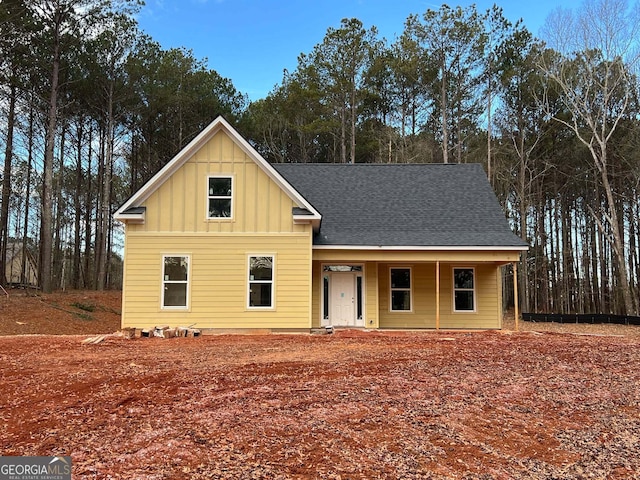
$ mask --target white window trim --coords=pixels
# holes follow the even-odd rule
[[[173,253],[169,254],[163,254],[161,261],[161,291],[160,306],[161,310],[174,310],[184,311],[190,309],[190,300],[191,268],[192,263],[190,254],[178,253]],[[187,278],[186,282],[180,281],[166,281],[164,277],[165,259],[168,257],[183,257],[187,258]],[[186,305],[182,306],[164,306],[165,284],[167,283],[186,283]]]
[[[235,185],[235,176],[232,174],[210,174],[206,176],[205,194],[205,215],[207,221],[228,221],[234,219],[234,207]],[[231,179],[231,197],[223,196],[209,195],[209,180],[212,178],[227,178]],[[230,198],[230,217],[209,217],[209,199],[226,199]]]
[[[246,291],[246,306],[247,310],[257,310],[261,311],[270,310],[275,310],[275,291],[276,287],[275,283],[276,273],[276,255],[271,253],[253,253],[247,255],[247,273],[246,280],[247,278]],[[251,257],[271,257],[272,261],[272,277],[270,281],[266,280],[251,280]],[[271,306],[251,306],[250,303],[251,300],[250,289],[252,283],[271,283]]]
[[[405,266],[400,265],[396,266],[389,266],[389,312],[396,313],[413,313],[414,299],[414,295],[413,293],[414,289],[413,270],[411,266]],[[396,270],[399,269],[408,269],[410,276],[410,285],[409,289],[403,288],[396,288],[392,287],[392,282],[391,278],[392,274],[392,270]],[[393,291],[406,291],[408,290],[410,294],[410,308],[407,310],[394,310],[393,307],[392,295]]]
[[[455,313],[477,313],[477,294],[476,290],[477,280],[476,271],[475,267],[467,266],[453,266],[452,269],[452,311]],[[463,288],[455,288],[455,270],[459,269],[467,269],[472,270],[473,274],[473,289]],[[457,310],[455,304],[455,295],[457,291],[471,291],[473,294],[473,310]]]

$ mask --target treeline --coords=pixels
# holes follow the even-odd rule
[[[13,247],[18,239],[25,250],[32,250],[38,258],[39,283],[44,291],[65,287],[102,289],[121,286],[121,227],[113,224],[112,213],[134,191],[159,169],[219,113],[234,121],[243,115],[248,104],[248,98],[236,90],[231,81],[222,77],[186,49],[166,50],[138,29],[134,16],[141,5],[137,0],[3,0],[0,4],[0,100],[3,150],[2,191],[0,219],[0,283],[6,284],[7,247]]]
[[[5,157],[0,225],[0,263],[6,262],[4,251],[11,238],[28,239],[40,254],[40,282],[44,290],[67,286],[95,288],[118,286],[118,226],[112,225],[111,212],[218,114],[223,113],[271,162],[482,162],[515,230],[532,245],[519,266],[524,311],[638,313],[640,262],[639,188],[640,184],[638,54],[639,4],[629,7],[626,1],[588,0],[577,13],[558,10],[546,21],[543,44],[520,23],[509,23],[498,6],[481,13],[475,7],[438,9],[408,16],[401,35],[392,40],[381,38],[374,26],[367,29],[358,19],[344,19],[338,28],[331,28],[311,52],[299,55],[298,64],[267,97],[253,103],[187,50],[165,50],[139,32],[132,16],[139,7],[135,1],[111,3],[94,0],[11,1],[0,3],[1,28],[0,101]]]
[[[639,246],[640,116],[638,76],[640,37],[639,3],[629,7],[626,1],[587,0],[578,13],[556,10],[545,23],[545,42],[535,39],[521,23],[511,24],[497,6],[483,13],[474,8],[442,8],[407,18],[402,34],[391,43],[378,37],[375,27],[367,29],[356,19],[344,20],[338,29],[331,28],[311,53],[300,55],[296,71],[286,73],[282,82],[266,99],[250,104],[251,138],[257,141],[263,155],[273,162],[482,162],[517,232],[532,246],[519,267],[523,289],[521,302],[525,311],[638,313]]]

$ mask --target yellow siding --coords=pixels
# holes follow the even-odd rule
[[[323,274],[320,262],[313,260],[312,277],[312,327],[317,328],[321,327],[321,307],[320,303],[322,298],[323,280]]]
[[[374,262],[367,262],[365,265],[365,297],[364,301],[366,314],[365,319],[365,327],[370,328],[379,328],[379,324],[380,320],[379,315],[379,298],[378,293],[379,289],[378,284],[378,263]]]
[[[145,224],[129,224],[128,232],[246,233],[306,232],[306,226],[292,224],[292,208],[297,205],[262,170],[254,161],[223,132],[219,132],[177,170],[155,191],[140,205],[147,207]],[[207,209],[206,191],[207,177],[215,174],[233,176],[233,208],[232,219],[206,219]]]
[[[144,224],[128,224],[126,228],[122,326],[144,328],[164,324],[175,326],[192,324],[199,328],[280,328],[305,329],[311,326],[312,284],[311,265],[311,226],[294,224],[291,209],[297,205],[224,131],[220,131],[201,147],[140,205],[146,207],[146,220]],[[162,278],[162,256],[167,254],[191,256],[189,310],[169,310],[161,308]],[[248,275],[247,266],[249,254],[275,256],[275,305],[273,309],[257,310],[247,308]],[[207,219],[207,179],[209,175],[227,175],[233,178],[232,219]]]
[[[159,324],[175,326],[192,324],[199,328],[311,328],[310,307],[311,270],[309,233],[306,234],[262,235],[141,235],[131,234],[127,236],[126,246],[125,281],[123,297],[123,327],[152,327]],[[161,309],[162,269],[162,254],[182,254],[191,256],[189,307],[187,311],[165,310]],[[271,310],[254,310],[247,308],[248,273],[247,268],[248,257],[252,254],[275,255],[275,308]]]
[[[501,328],[499,277],[499,266],[490,263],[478,264],[465,263],[461,264],[440,263],[440,328]],[[380,313],[380,328],[435,328],[436,296],[435,263],[379,263],[378,270]],[[452,276],[454,267],[475,267],[476,303],[476,312],[453,312],[453,281]],[[412,312],[390,312],[390,271],[391,267],[412,267]]]

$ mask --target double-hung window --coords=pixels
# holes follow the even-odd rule
[[[248,304],[249,308],[273,308],[274,304],[274,256],[249,256],[249,263],[248,268],[249,272],[248,287]]]
[[[411,268],[390,268],[390,296],[391,298],[390,311],[411,311]]]
[[[233,183],[233,176],[216,176],[208,176],[207,187],[207,219],[216,219],[223,218],[228,219],[232,217]]]
[[[184,309],[188,307],[189,273],[189,269],[190,257],[185,255],[164,255],[163,260],[162,295],[162,307],[168,309]]]
[[[453,268],[454,307],[454,311],[459,312],[471,312],[475,311],[475,273],[473,268]]]

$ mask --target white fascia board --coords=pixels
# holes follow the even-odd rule
[[[317,221],[321,220],[322,217],[318,214],[308,215],[297,215],[293,215],[294,222],[299,223],[313,223]]]
[[[320,213],[301,195],[226,121],[223,117],[219,116],[210,124],[174,157],[155,175],[115,212],[114,217],[134,206],[139,206],[156,190],[179,168],[188,160],[210,139],[221,130],[225,130],[232,139],[290,198],[300,206],[312,212],[314,219],[321,219]]]
[[[313,250],[345,250],[396,251],[493,251],[497,250],[506,251],[526,251],[530,248],[527,246],[442,246],[369,246],[365,245],[361,246],[349,245],[313,245]]]
[[[135,214],[128,214],[115,212],[113,216],[114,219],[120,221],[124,223],[138,223],[143,224],[145,221],[145,213]]]

